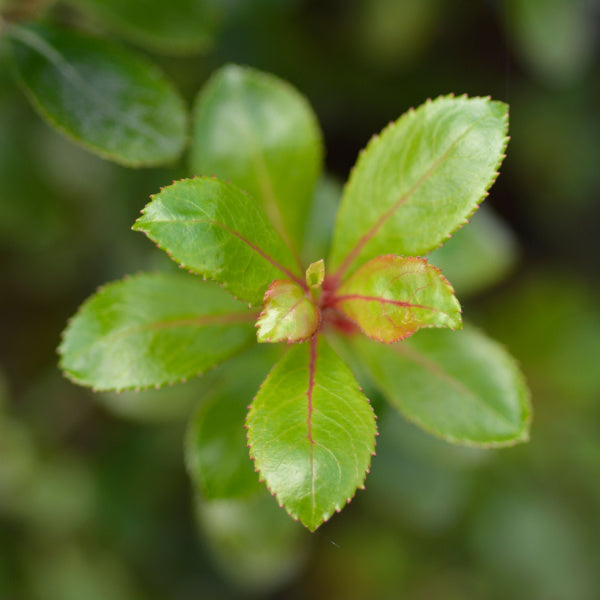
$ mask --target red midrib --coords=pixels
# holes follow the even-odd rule
[[[332,299],[332,305],[348,300],[374,301],[383,304],[389,304],[409,308],[419,308],[429,310],[438,311],[439,309],[429,306],[400,301],[378,297],[366,296],[358,294],[349,294],[345,295],[337,296]]]
[[[314,509],[315,492],[314,494],[314,457],[313,453],[314,441],[312,434],[313,394],[317,354],[317,337],[315,334],[310,341],[310,352],[309,375],[309,380],[307,392],[308,407],[307,424],[307,436],[309,441],[310,453],[311,483],[311,495]]]

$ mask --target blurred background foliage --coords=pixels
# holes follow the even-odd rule
[[[167,70],[189,103],[212,71],[228,61],[251,65],[286,78],[310,98],[324,130],[329,174],[317,194],[316,207],[333,215],[340,187],[359,151],[374,132],[426,98],[449,92],[488,95],[511,104],[511,141],[502,172],[486,203],[488,210],[468,244],[484,259],[447,247],[437,257],[464,301],[464,316],[506,344],[521,363],[531,385],[535,412],[530,444],[489,452],[450,446],[420,432],[373,397],[382,431],[365,490],[340,514],[311,535],[289,519],[266,492],[226,501],[204,498],[194,492],[185,471],[182,448],[187,419],[193,410],[216,410],[218,389],[243,406],[256,391],[256,371],[228,386],[218,371],[185,385],[142,394],[94,395],[65,381],[57,371],[55,349],[67,318],[99,284],[139,270],[171,268],[166,258],[130,227],[151,192],[188,172],[184,159],[168,168],[131,170],[100,160],[61,137],[36,116],[15,83],[5,60],[0,65],[0,562],[0,597],[4,600],[93,600],[269,598],[454,600],[459,599],[594,600],[600,588],[600,220],[600,74],[599,47],[600,4],[595,0],[170,0],[145,0],[142,19],[134,0],[0,0],[0,9],[7,19],[37,17],[99,33],[137,47]],[[310,251],[319,254],[329,235],[315,211]]]

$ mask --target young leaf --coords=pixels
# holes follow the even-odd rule
[[[230,65],[220,70],[210,81],[200,95],[195,109],[191,153],[191,169],[197,175],[213,175],[231,181],[251,194],[262,206],[280,234],[298,250],[301,244],[306,220],[316,182],[321,170],[323,154],[320,129],[310,106],[304,97],[289,84],[271,75],[245,67]]]
[[[204,51],[210,47],[217,20],[216,5],[206,0],[170,0],[166,2],[159,0],[144,1],[142,6],[138,0],[69,0],[70,3],[90,13],[134,42],[153,50],[170,54],[189,54]]]
[[[350,500],[358,486],[362,486],[374,450],[376,430],[374,413],[367,399],[361,392],[351,372],[325,341],[313,337],[309,343],[297,345],[277,364],[266,379],[251,406],[247,420],[249,446],[257,469],[271,491],[292,517],[297,518],[312,531]]]
[[[306,271],[305,275],[305,279],[307,284],[309,288],[320,288],[324,280],[325,272],[324,259],[319,260],[310,264]]]
[[[154,241],[184,267],[217,281],[238,298],[254,305],[260,305],[267,288],[273,280],[284,276],[305,286],[304,281],[294,273],[295,261],[291,252],[269,222],[264,213],[254,200],[237,187],[216,179],[197,178],[177,182],[154,195],[132,228],[143,231]]]
[[[390,402],[409,419],[428,431],[450,442],[485,447],[507,446],[527,440],[531,415],[528,391],[523,376],[512,357],[498,344],[472,327],[465,327],[463,331],[425,330],[408,340],[392,346],[383,346],[358,337],[354,341],[354,345],[367,365],[375,381]]]
[[[407,113],[371,141],[359,158],[344,191],[335,231],[330,264],[339,279],[373,257],[384,254],[421,255],[437,247],[473,213],[496,177],[507,141],[507,105],[484,98],[442,97]]]
[[[275,280],[266,291],[264,299],[264,307],[256,324],[258,329],[257,334],[258,342],[296,342],[308,339],[316,330],[320,321],[319,311],[305,290],[296,283],[289,280]]]
[[[7,35],[12,44],[14,64],[22,85],[34,107],[52,126],[89,150],[109,160],[131,167],[155,165],[174,161],[181,154],[185,142],[187,117],[183,101],[170,83],[156,67],[144,59],[107,41],[54,27],[36,25],[7,28]]]
[[[376,257],[363,265],[338,289],[330,303],[359,325],[363,332],[371,338],[387,343],[398,341],[410,336],[422,327],[447,327],[454,329],[461,327],[460,306],[450,285],[437,268],[429,265],[425,259],[413,257],[404,258],[390,255]]]
[[[101,390],[116,390],[157,386],[177,381],[202,373],[242,349],[253,337],[252,321],[256,318],[243,304],[233,299],[217,286],[183,274],[143,274],[107,285],[85,302],[68,326],[59,349],[61,367],[74,382]]]

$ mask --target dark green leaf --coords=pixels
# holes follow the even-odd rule
[[[161,0],[91,0],[68,0],[74,5],[92,14],[134,42],[160,52],[171,54],[189,54],[207,50],[211,45],[214,32],[218,21],[214,3],[206,0],[170,0],[166,2]]]
[[[204,372],[243,348],[254,336],[253,321],[256,315],[215,285],[184,274],[143,274],[107,285],[86,301],[67,327],[60,347],[61,367],[74,382],[101,390],[117,390],[157,386],[181,380]]]
[[[89,150],[105,158],[127,166],[155,165],[174,161],[183,150],[186,134],[186,112],[182,99],[160,71],[145,59],[107,41],[59,28],[37,26],[13,27],[6,30],[12,46],[15,68],[21,82],[34,107],[52,126]]]

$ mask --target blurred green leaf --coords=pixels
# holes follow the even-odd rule
[[[312,338],[310,342],[295,345],[271,371],[251,405],[247,419],[249,447],[260,476],[288,513],[313,531],[350,500],[358,487],[362,486],[374,449],[376,430],[374,414],[366,398],[361,392],[351,372],[325,341]]]
[[[531,410],[527,388],[523,377],[513,358],[501,346],[472,327],[466,326],[462,331],[454,332],[446,330],[424,330],[404,342],[391,346],[386,346],[363,339],[356,338],[354,345],[369,368],[375,381],[389,401],[409,419],[424,429],[450,442],[487,447],[495,447],[511,445],[528,439]]]
[[[405,339],[423,327],[448,327],[454,330],[461,327],[460,306],[450,285],[437,268],[430,265],[424,259],[413,257],[405,258],[391,255],[377,257],[362,265],[339,288],[332,301],[334,306],[357,324],[367,336],[381,342],[390,343]]]
[[[101,390],[114,390],[149,387],[172,383],[204,372],[243,348],[254,336],[253,321],[255,317],[244,306],[215,285],[185,274],[157,274],[140,275],[108,284],[84,303],[65,331],[64,338],[59,348],[61,367],[74,382]]]
[[[483,98],[441,97],[408,112],[371,140],[358,159],[346,186],[338,214],[330,260],[330,269],[335,270],[337,279],[378,255],[391,254],[414,256],[429,252],[441,243],[473,213],[495,179],[507,141],[508,107],[503,103]]]
[[[182,55],[204,52],[211,47],[218,22],[217,2],[207,0],[171,0],[166,3],[160,0],[68,0],[71,4],[96,17],[132,41],[153,50],[169,54]]]
[[[245,67],[230,65],[218,71],[200,94],[195,108],[191,155],[191,170],[198,175],[213,175],[228,180],[251,194],[264,208],[276,229],[299,251],[316,182],[321,170],[323,157],[321,134],[317,120],[305,98],[289,84],[271,75]]]
[[[591,66],[596,54],[596,44],[597,38],[594,17],[594,1],[584,0],[504,0],[507,19],[508,34],[516,43],[520,57],[542,79],[551,84],[570,85],[581,79]]]
[[[234,185],[210,178],[195,178],[176,182],[152,197],[152,202],[146,206],[133,228],[144,232],[182,266],[219,282],[236,297],[254,305],[261,305],[266,290],[272,281],[283,276],[296,281],[304,287],[304,280],[294,273],[297,269],[292,253],[272,226],[264,213],[254,200]]]
[[[291,579],[304,564],[306,556],[306,534],[300,526],[288,518],[278,507],[275,501],[263,488],[260,493],[247,500],[221,500],[203,501],[198,498],[196,505],[198,521],[203,537],[212,550],[214,559],[222,571],[239,586],[256,593],[275,589]]]
[[[245,421],[248,406],[281,350],[276,346],[267,345],[257,347],[224,364],[220,370],[222,374],[209,399],[199,405],[188,426],[185,447],[186,467],[191,478],[202,497],[210,499],[224,499],[248,496],[262,489],[250,458],[246,436]]]
[[[158,68],[139,56],[110,42],[57,27],[32,25],[11,27],[6,31],[12,46],[13,62],[20,81],[33,106],[48,123],[89,150],[105,158],[126,166],[150,166],[174,161],[182,152],[186,137],[187,115],[182,99]]]
[[[433,251],[428,258],[429,262],[438,267],[450,282],[459,297],[477,293],[502,280],[514,265],[518,252],[515,236],[506,224],[492,210],[489,206],[483,205],[472,217],[468,225],[455,232],[452,237],[439,248]]]

